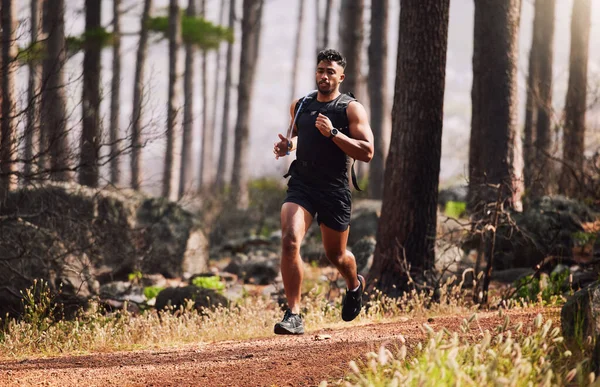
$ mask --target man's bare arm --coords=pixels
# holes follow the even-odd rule
[[[360,102],[351,102],[348,106],[347,111],[347,115],[349,122],[349,132],[350,136],[345,135],[340,131],[333,139],[334,143],[340,147],[347,155],[357,160],[368,162],[372,160],[374,149],[374,137],[368,119],[366,111]]]

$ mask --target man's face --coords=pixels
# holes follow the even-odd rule
[[[343,80],[345,76],[343,67],[336,62],[322,61],[317,65],[316,76],[316,81],[319,92],[326,95],[336,91],[339,85]]]

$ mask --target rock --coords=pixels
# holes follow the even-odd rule
[[[356,243],[360,240],[366,237],[375,237],[377,233],[378,221],[379,223],[380,212],[370,211],[362,211],[352,216],[350,231],[348,237],[348,246],[352,247]]]
[[[244,283],[249,283],[259,285],[268,285],[274,283],[279,273],[279,265],[280,263],[278,259],[264,260],[255,261],[251,260],[242,265],[240,276],[243,279]]]
[[[466,202],[467,200],[468,186],[464,185],[458,185],[454,186],[440,190],[438,196],[438,205],[442,211],[444,210],[446,205],[449,201],[458,202]]]
[[[194,308],[200,311],[204,308],[213,308],[219,305],[226,306],[229,304],[228,299],[214,290],[202,288],[191,285],[183,287],[172,287],[162,290],[158,295],[156,299],[155,308],[162,311],[165,307],[170,306],[175,310],[182,306],[186,307],[186,300],[194,301]]]
[[[115,281],[113,282],[107,283],[100,286],[100,298],[106,300],[108,299],[118,301],[130,301],[138,304],[143,303],[147,300],[144,294],[144,288],[141,286],[132,284],[131,282],[125,281]]]
[[[569,298],[562,308],[561,313],[561,323],[563,336],[567,339],[571,339],[585,341],[587,337],[597,338],[600,333],[600,283],[597,282],[589,286],[576,292],[573,296]]]
[[[313,241],[311,240],[301,246],[300,254],[303,260],[311,264],[316,264],[320,267],[325,267],[331,264],[326,255],[322,242],[318,241]]]
[[[498,282],[507,284],[511,284],[519,280],[535,273],[534,269],[528,268],[515,268],[511,269],[501,270],[496,270],[492,271],[492,280]]]
[[[84,252],[96,268],[109,267],[111,275],[103,275],[103,280],[126,280],[128,274],[138,270],[144,273],[160,273],[169,278],[180,277],[186,272],[206,271],[208,256],[206,237],[192,214],[182,209],[178,204],[159,198],[150,198],[132,190],[96,189],[80,186],[74,183],[60,183],[54,182],[39,186],[23,188],[9,194],[5,205],[0,210],[0,215],[11,216],[26,216],[30,223],[48,229],[61,236],[61,241],[68,249]]]
[[[364,237],[352,246],[351,250],[355,257],[356,261],[358,274],[365,276],[369,271],[372,265],[376,244],[375,238],[370,236]]]
[[[0,220],[0,289],[0,317],[6,314],[17,315],[22,312],[21,297],[21,292],[33,285],[35,280],[42,280],[48,284],[56,302],[63,303],[68,314],[74,312],[80,307],[87,305],[87,299],[98,293],[98,285],[94,277],[94,269],[86,254],[69,249],[56,233],[23,220]]]
[[[587,206],[574,200],[565,198],[561,196],[546,196],[538,200],[534,201],[525,212],[510,212],[512,224],[504,223],[498,227],[496,243],[496,256],[494,260],[494,269],[502,270],[519,267],[535,268],[545,258],[550,256],[568,258],[573,256],[572,251],[575,244],[574,235],[583,231],[582,223],[592,221],[595,215]],[[477,237],[466,242],[463,248],[476,248],[478,243]]]

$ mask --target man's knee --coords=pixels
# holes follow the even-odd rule
[[[345,257],[346,253],[346,251],[338,249],[326,249],[326,255],[329,260],[332,264],[336,265],[342,261]]]
[[[291,230],[284,230],[282,234],[282,251],[284,255],[289,256],[294,256],[299,253],[301,241],[300,237],[295,233]]]

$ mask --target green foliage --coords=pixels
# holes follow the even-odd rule
[[[597,236],[595,233],[589,232],[576,232],[572,234],[572,236],[574,241],[577,245],[582,246],[595,243]]]
[[[104,28],[101,27],[84,32],[82,35],[76,36],[67,36],[65,39],[67,50],[71,55],[84,49],[87,42],[92,42],[97,41],[100,45],[101,48],[107,47],[113,45],[113,33],[109,32]],[[22,66],[29,63],[39,63],[44,59],[46,50],[46,41],[38,41],[32,43],[25,47],[19,47],[17,59]]]
[[[222,292],[225,288],[225,284],[221,281],[219,276],[210,276],[208,277],[197,277],[192,280],[192,284],[197,287],[208,289],[217,290],[215,291]]]
[[[25,47],[19,47],[18,52],[17,59],[20,65],[24,65],[30,63],[38,63],[42,61],[44,57],[45,43],[40,41],[37,41],[32,43]]]
[[[128,275],[128,280],[131,282],[137,282],[141,280],[143,275],[140,271],[135,271],[129,274]]]
[[[145,296],[147,300],[150,300],[156,298],[159,293],[163,290],[164,290],[164,287],[156,286],[147,286],[149,287],[145,287],[143,291]]]
[[[250,207],[259,209],[263,213],[271,214],[279,211],[284,198],[286,189],[281,179],[269,178],[260,178],[251,181],[248,183]]]
[[[66,37],[67,50],[72,53],[78,52],[84,49],[87,43],[99,43],[100,47],[107,47],[113,44],[113,34],[109,32],[104,28],[100,27],[100,28],[93,29],[85,32],[81,35],[77,36],[70,36]]]
[[[453,218],[459,218],[463,216],[466,212],[466,202],[452,201],[448,201],[446,204],[445,211],[444,211],[446,216]]]
[[[215,25],[201,17],[191,17],[183,14],[181,18],[181,32],[184,43],[195,45],[202,49],[216,49],[222,41],[233,42],[234,38],[233,31],[226,27]],[[168,33],[169,25],[169,21],[168,16],[157,16],[149,19],[147,26],[149,30],[160,33],[166,38]]]
[[[536,301],[540,300],[546,304],[553,304],[559,299],[567,285],[570,274],[569,270],[562,270],[562,271],[550,273],[550,276],[543,274],[539,278],[535,278],[531,275],[522,278],[515,282],[512,286],[518,289],[513,298],[525,300],[526,301]]]
[[[34,280],[33,285],[24,291],[21,291],[23,307],[23,314],[22,318],[25,323],[29,324],[39,331],[46,331],[52,324],[57,315],[58,307],[54,301],[54,298],[48,286],[47,282]]]

